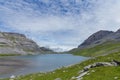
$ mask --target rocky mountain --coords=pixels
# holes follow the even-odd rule
[[[27,38],[25,35],[17,33],[2,32],[0,32],[0,54],[20,54],[24,55],[29,54],[33,54],[46,53],[44,52],[48,53],[46,52],[52,52],[52,50],[42,47],[40,47],[32,40]]]
[[[112,41],[120,41],[120,29],[115,32],[111,31],[109,31],[101,30],[93,34],[89,37],[87,37],[89,38],[85,40],[82,44],[78,46],[78,48],[82,48],[91,47],[101,44],[105,42]]]
[[[68,52],[72,54],[86,56],[94,56],[105,55],[115,52],[119,52],[120,50],[120,29],[115,32],[111,31],[101,30],[93,34],[89,37],[81,44],[77,47],[79,48],[75,48],[69,51]]]
[[[88,36],[88,40],[87,38],[82,44],[78,46],[78,48],[82,48],[95,45],[100,44],[104,41],[101,39],[103,39],[110,35],[114,33],[115,32],[109,31],[101,30],[93,34],[89,37]]]

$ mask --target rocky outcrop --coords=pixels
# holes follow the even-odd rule
[[[106,66],[117,66],[119,65],[115,62],[98,62],[93,64],[83,67],[85,68],[81,71],[82,73],[87,71],[91,68],[99,67]]]
[[[24,55],[29,54],[37,54],[49,51],[52,51],[46,48],[43,49],[43,46],[42,48],[37,45],[33,40],[27,38],[25,35],[17,33],[12,33],[4,32],[0,32],[0,54],[20,54]]]
[[[54,80],[63,80],[61,78],[57,78]]]
[[[114,60],[110,62],[97,62],[93,64],[87,65],[89,66],[85,66],[84,69],[79,72],[79,76],[76,77],[76,80],[82,80],[83,76],[84,76],[88,74],[89,74],[89,70],[92,68],[100,67],[113,66],[120,66],[120,62],[116,60]],[[93,69],[91,72],[95,72]],[[71,78],[71,80],[72,80],[72,79]],[[74,78],[74,80],[75,80],[75,79]]]

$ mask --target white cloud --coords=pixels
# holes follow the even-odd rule
[[[8,25],[4,27],[11,28],[12,28],[22,33],[29,34],[24,32],[29,32],[30,37],[36,41],[41,45],[39,46],[49,46],[52,48],[56,48],[54,47],[60,48],[58,47],[63,48],[66,50],[70,49],[77,46],[92,33],[102,29],[111,30],[116,30],[119,28],[120,22],[120,1],[118,0],[92,0],[90,1],[88,0],[92,7],[86,11],[83,10],[85,9],[81,9],[81,13],[77,14],[69,15],[52,15],[48,12],[49,13],[44,15],[38,10],[40,9],[36,9],[37,5],[35,4],[31,4],[27,3],[22,0],[17,0],[12,2],[6,1],[2,0],[4,1],[0,1],[1,2],[7,2],[3,5],[0,5],[0,22],[5,23],[3,24]],[[48,0],[43,0],[47,3],[50,1]],[[77,0],[77,2],[81,3],[81,0]]]

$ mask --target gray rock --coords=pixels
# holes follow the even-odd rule
[[[118,77],[114,77],[115,80],[118,80]]]
[[[93,64],[91,64],[87,66],[83,67],[85,68],[78,73],[81,74],[88,71],[89,69],[97,67],[101,67],[104,66],[102,67],[109,66],[120,66],[120,61],[112,60],[112,62],[97,62]]]
[[[80,72],[84,72],[87,71],[91,68],[99,67],[106,66],[116,66],[114,64],[107,62],[96,62],[98,63],[91,64],[87,66],[85,66],[83,70]]]
[[[114,60],[113,59],[111,63],[115,66],[120,66],[120,61]]]
[[[86,71],[82,73],[77,77],[75,78],[78,80],[82,80],[82,77],[86,75],[87,73],[88,75],[88,71]]]
[[[57,78],[54,80],[63,80],[61,78]]]
[[[75,80],[77,78],[74,76],[69,80]]]

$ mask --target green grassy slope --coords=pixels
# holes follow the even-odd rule
[[[61,78],[63,80],[72,80],[70,79],[74,76],[78,76],[80,74],[78,74],[80,70],[84,69],[82,68],[90,64],[92,64],[96,62],[109,62],[113,60],[114,59],[120,61],[120,52],[115,52],[117,53],[112,53],[108,55],[96,57],[97,58],[90,59],[81,63],[68,67],[64,67],[60,69],[56,70],[52,72],[46,73],[40,73],[32,74],[24,76],[18,77],[15,79],[13,80],[55,80],[57,78]],[[114,80],[115,76],[116,77],[118,78],[115,80],[120,80],[120,71],[119,73],[120,69],[120,66],[116,67],[104,67],[94,68],[95,72],[93,72],[95,73],[91,72],[92,68],[90,71],[90,75],[86,75],[85,78],[84,76],[82,80]],[[6,79],[4,80],[8,80],[10,79]]]
[[[73,50],[72,50],[69,52],[75,55],[88,56],[97,56],[105,54],[108,54],[114,52],[120,51],[120,42],[116,42],[108,41],[110,42],[106,42],[102,44],[98,45],[94,47],[82,49],[77,48]]]
[[[2,53],[4,54],[0,54],[0,57],[5,56],[20,56],[20,54],[14,54],[10,53],[12,54],[8,54]]]
[[[96,68],[92,70],[96,71],[93,73],[91,70],[90,73],[91,71],[90,75],[86,75],[83,80],[120,80],[120,72],[119,74],[120,70],[120,67],[104,67],[100,68]]]

